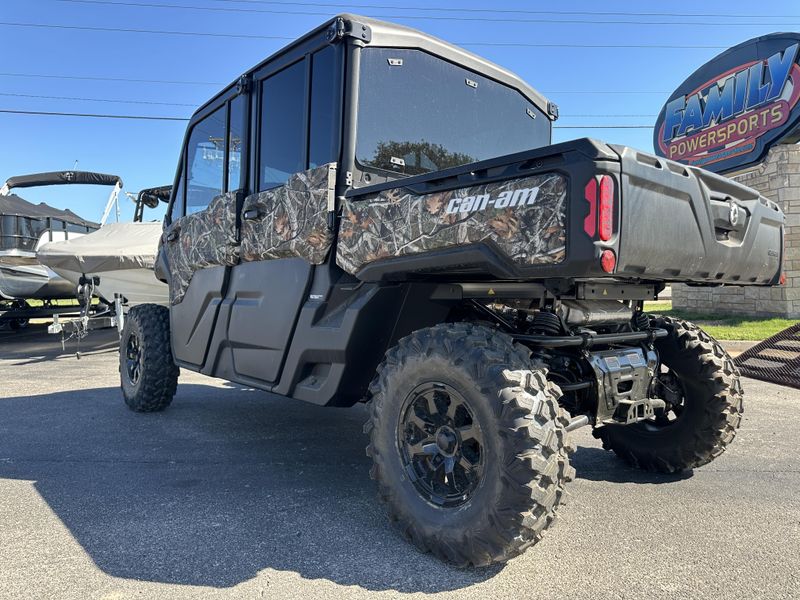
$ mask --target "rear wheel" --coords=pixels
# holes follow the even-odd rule
[[[564,484],[573,478],[574,469],[569,466],[568,453],[572,451],[565,428],[568,420],[558,405],[559,389],[546,379],[546,371],[530,363],[529,352],[504,335],[480,326],[464,323],[441,325],[413,333],[388,352],[371,387],[371,418],[364,429],[371,435],[367,453],[374,460],[371,475],[378,483],[380,496],[403,534],[421,549],[457,565],[486,565],[512,558],[539,540],[552,521],[564,493]]]
[[[152,304],[142,304],[134,307],[128,312],[120,341],[120,366],[121,386],[124,399],[128,407],[137,412],[154,412],[164,410],[171,402],[176,391],[179,371],[173,360],[170,344],[169,311],[164,307]]]
[[[656,318],[655,326],[669,330],[669,335],[655,343],[662,363],[662,372],[656,375],[652,391],[654,396],[665,400],[666,408],[656,412],[655,417],[632,425],[605,425],[595,430],[594,435],[602,440],[604,448],[611,450],[631,465],[652,471],[673,472],[701,466],[710,462],[722,453],[734,438],[741,421],[743,411],[742,390],[738,372],[731,358],[718,342],[695,325],[689,322],[665,317]]]

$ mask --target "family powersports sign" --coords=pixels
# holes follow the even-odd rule
[[[800,68],[799,61],[800,33],[776,33],[749,40],[722,53],[695,71],[672,95],[659,114],[654,131],[654,146],[657,154],[683,163],[702,167],[717,172],[734,171],[760,162],[773,144],[798,141],[800,131]]]

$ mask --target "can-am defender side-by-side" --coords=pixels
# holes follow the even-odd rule
[[[641,308],[670,282],[774,286],[781,278],[783,219],[780,209],[755,191],[720,176],[628,148],[585,139],[550,146],[556,106],[511,73],[479,57],[409,28],[343,14],[303,37],[248,72],[194,113],[184,142],[156,265],[156,274],[170,285],[170,307],[142,304],[130,310],[120,346],[121,385],[126,404],[135,411],[161,411],[172,402],[180,367],[321,405],[342,406],[369,401],[368,448],[381,498],[402,533],[420,548],[456,564],[484,565],[509,559],[535,543],[552,520],[572,476],[570,430],[588,423],[606,447],[636,467],[669,472],[701,466],[716,458],[732,440],[742,415],[742,392],[737,371],[720,344],[691,323],[648,315]]]

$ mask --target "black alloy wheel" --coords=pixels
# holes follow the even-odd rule
[[[416,489],[425,500],[437,506],[452,508],[467,502],[481,481],[483,472],[483,434],[466,400],[452,386],[438,382],[421,383],[408,395],[398,429],[398,443],[404,466]]]
[[[135,333],[131,333],[126,344],[125,357],[126,374],[131,384],[136,385],[139,380],[141,372],[141,363],[142,353],[138,338]]]

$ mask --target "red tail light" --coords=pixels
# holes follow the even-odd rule
[[[613,273],[616,265],[616,257],[614,252],[609,249],[605,249],[601,254],[601,266],[603,270],[607,273]]]
[[[782,272],[779,279],[779,285],[783,286],[784,285],[785,285],[787,277],[785,272]]]
[[[614,180],[608,175],[603,175],[598,178],[592,178],[585,187],[585,199],[589,204],[589,211],[584,221],[584,230],[592,239],[599,231],[599,240],[606,242],[612,238],[614,218]]]
[[[601,241],[609,241],[613,233],[613,221],[614,205],[613,201],[614,195],[614,185],[613,180],[609,175],[604,175],[600,177],[599,192],[599,236]]]
[[[585,198],[589,205],[589,212],[584,221],[584,231],[592,238],[594,238],[596,232],[597,214],[597,183],[594,177],[585,185]]]

